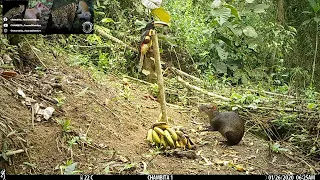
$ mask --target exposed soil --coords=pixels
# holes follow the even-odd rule
[[[266,174],[310,173],[310,167],[294,154],[275,153],[270,151],[266,141],[246,132],[242,141],[237,146],[226,146],[221,142],[224,138],[217,132],[199,132],[198,127],[207,123],[207,117],[198,113],[196,107],[189,107],[184,109],[168,106],[168,115],[171,119],[170,126],[182,126],[189,130],[188,133],[192,140],[196,143],[197,147],[194,151],[200,154],[196,159],[189,159],[185,157],[167,156],[163,154],[155,154],[156,150],[148,145],[145,140],[148,129],[159,118],[160,106],[156,101],[145,97],[148,93],[148,86],[131,80],[127,86],[120,77],[114,76],[103,77],[97,80],[88,69],[76,67],[70,67],[57,60],[53,62],[46,62],[49,69],[43,73],[22,74],[12,80],[2,81],[8,83],[0,85],[0,107],[8,117],[13,117],[26,126],[15,125],[21,129],[21,135],[26,142],[24,143],[28,153],[21,153],[11,156],[11,164],[2,158],[0,162],[0,168],[5,168],[8,174],[61,174],[59,167],[72,158],[74,162],[78,162],[77,169],[84,173],[99,174],[113,173],[128,174],[135,174],[142,173],[144,167],[149,173],[156,174]],[[21,103],[22,99],[15,94],[17,90],[7,84],[18,84],[30,91],[24,91],[28,97],[32,97],[38,102],[48,106],[56,108],[52,118],[47,121],[35,122],[33,130],[31,120],[31,108]],[[52,98],[59,97],[64,99],[59,107],[29,92],[35,92]],[[85,133],[92,145],[79,141],[70,148],[68,141],[73,138]],[[66,133],[57,121],[71,119],[72,131]],[[247,172],[240,172],[230,166],[218,163],[229,161],[233,164],[242,166]],[[19,147],[19,141],[8,147],[12,149]],[[63,86],[52,87],[52,83],[58,83]],[[313,167],[320,167],[316,162],[311,162]],[[34,168],[29,164],[34,164]],[[13,90],[12,94],[9,89]]]

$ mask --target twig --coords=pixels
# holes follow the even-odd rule
[[[24,37],[24,38],[28,44],[32,51],[35,55],[41,64],[47,69],[46,65],[45,65],[35,51],[34,51],[27,38]]]
[[[8,151],[5,153],[5,156],[9,156],[24,152],[26,152],[22,149],[18,149],[20,150]],[[0,156],[3,157],[1,152]]]
[[[46,100],[54,104],[57,104],[58,102],[58,101],[52,98],[46,96],[42,94],[37,95],[39,96],[45,100]]]
[[[106,48],[111,46],[98,46],[92,45],[94,46],[89,46],[75,45],[70,45],[70,47],[74,47],[85,48]]]
[[[9,115],[4,111],[0,109],[0,117],[1,117],[7,120],[16,122],[24,126],[25,126],[25,124],[16,119],[12,117],[11,118],[7,117],[5,117]]]
[[[89,127],[87,129],[86,134],[86,138],[88,133],[88,132],[91,126],[92,126],[93,120],[91,120]]]
[[[113,37],[113,36],[106,33],[101,27],[97,26],[96,27],[96,31],[101,35],[104,37],[105,37],[119,44],[120,45],[121,45],[137,53],[138,53],[138,50],[135,48],[134,48],[129,45],[128,45],[122,41],[117,38]]]
[[[35,103],[31,103],[31,112],[32,110],[31,115],[32,123],[32,127],[34,130],[34,122],[35,112],[35,108],[34,107]]]
[[[294,96],[281,94],[271,92],[265,91],[261,90],[263,91],[251,89],[243,89],[246,90],[257,93],[263,93],[275,96],[278,96],[290,98],[296,98]]]
[[[95,98],[91,95],[90,95],[95,102],[110,112],[116,117],[119,119],[120,119],[120,117],[112,111],[110,110],[112,109],[110,109],[104,105],[102,104]]]
[[[207,163],[204,165],[212,165],[213,163],[203,156],[201,155],[200,157]]]
[[[292,112],[296,112],[311,113],[317,113],[317,111],[303,110],[299,109],[287,108],[280,109],[282,108],[276,109],[278,108],[264,107],[258,106],[255,108],[263,110],[268,110],[281,111]],[[249,110],[253,108],[248,106],[242,106],[245,108],[249,109]]]
[[[0,68],[7,69],[15,69],[15,67],[14,66],[6,65],[0,65]]]
[[[200,79],[194,76],[188,74],[180,70],[175,68],[176,67],[169,67],[178,74],[184,76],[188,77],[200,83],[203,83]]]
[[[221,99],[225,101],[229,101],[232,99],[224,97],[216,94],[212,92],[209,92],[203,89],[196,86],[191,85],[190,83],[185,81],[179,76],[177,78],[178,82],[182,82],[181,83],[189,88],[197,91],[207,95]]]
[[[22,141],[22,138],[19,138],[19,135],[18,138],[20,143],[28,158],[29,162],[31,162],[31,159],[28,152],[26,147],[25,146]],[[33,173],[35,173],[35,169],[32,165],[31,167],[33,171]]]
[[[167,105],[173,107],[173,108],[182,109],[189,109],[181,106],[179,106],[174,104],[166,103]]]
[[[152,83],[150,83],[146,81],[135,78],[130,76],[124,75],[123,77],[136,81],[146,84],[151,85],[155,85]]]

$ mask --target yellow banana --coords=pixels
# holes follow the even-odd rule
[[[165,122],[157,122],[153,124],[152,127],[152,128],[163,125],[167,125],[167,123]]]
[[[177,130],[175,131],[178,136],[181,137],[183,136],[181,135],[185,134],[179,130]]]
[[[159,134],[163,136],[165,135],[163,130],[158,127],[155,127],[153,128],[154,130],[155,131]]]
[[[174,143],[173,139],[172,139],[170,134],[169,131],[165,130],[164,129],[165,136],[168,142],[171,147],[175,147],[175,143]]]
[[[187,143],[187,148],[190,149],[194,148],[193,147],[190,143],[189,139]]]
[[[166,130],[170,132],[171,136],[174,141],[178,140],[178,136],[175,131],[171,128],[167,128]]]
[[[156,131],[152,130],[152,133],[153,141],[159,144],[161,143],[160,137],[158,135]]]
[[[181,146],[179,141],[175,141],[175,146],[178,148],[182,147]]]
[[[164,130],[170,127],[169,125],[165,124],[163,125],[156,126],[158,127],[163,130]]]
[[[166,148],[168,144],[167,143],[164,137],[164,135],[161,135],[160,140],[161,140],[161,144],[162,144],[164,148]]]
[[[194,145],[194,143],[192,142],[190,137],[187,137],[187,138],[191,145]]]
[[[187,146],[188,140],[184,134],[183,134],[180,139],[181,139],[182,143],[185,147],[186,144]]]
[[[146,140],[151,143],[153,142],[152,135],[152,133],[153,129],[149,129],[147,135],[147,139]]]
[[[185,148],[186,144],[185,146],[180,138],[178,141],[178,142],[181,148]]]

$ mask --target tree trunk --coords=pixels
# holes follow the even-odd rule
[[[285,14],[284,9],[284,0],[277,0],[277,18],[278,24],[283,25],[285,20],[284,17]]]

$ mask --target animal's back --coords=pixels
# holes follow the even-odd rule
[[[219,124],[218,131],[227,139],[229,144],[233,145],[238,144],[241,140],[244,134],[244,121],[239,116],[236,112],[220,112],[218,116],[215,118],[216,120],[215,124]]]

